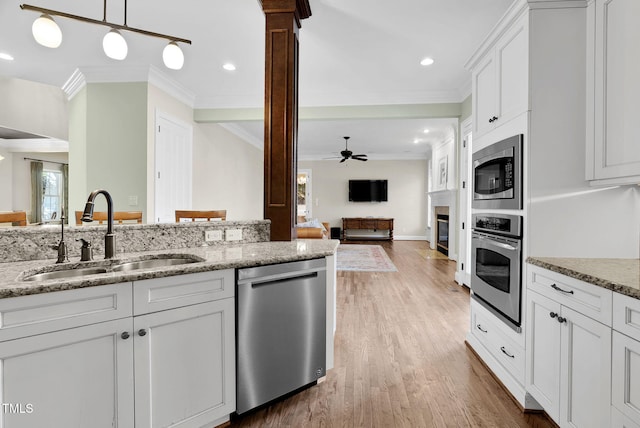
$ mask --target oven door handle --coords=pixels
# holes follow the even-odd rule
[[[487,244],[491,245],[508,250],[513,251],[517,251],[517,248],[509,244],[498,242],[492,239],[481,236],[473,236],[473,239],[479,239],[485,241],[486,241]]]

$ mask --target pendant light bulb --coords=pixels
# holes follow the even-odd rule
[[[103,49],[106,55],[110,58],[118,60],[123,60],[126,58],[128,51],[126,40],[124,38],[117,29],[113,28],[103,37]]]
[[[43,14],[35,20],[32,26],[32,33],[35,39],[40,45],[51,48],[56,48],[60,46],[62,39],[62,34],[60,28],[52,18],[52,17],[47,14]]]
[[[182,51],[176,42],[172,41],[164,48],[163,53],[163,61],[166,67],[170,69],[176,70],[180,70],[183,66],[184,62],[184,55]]]

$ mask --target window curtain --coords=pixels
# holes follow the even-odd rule
[[[69,225],[68,195],[68,191],[69,185],[68,187],[69,168],[68,164],[64,164],[62,167],[63,184],[64,188],[63,189],[63,199],[62,203],[63,213],[66,218],[65,223]]]
[[[30,223],[41,223],[42,221],[43,188],[43,162],[33,161],[31,163],[31,210]]]

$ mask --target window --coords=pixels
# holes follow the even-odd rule
[[[61,208],[63,201],[63,188],[64,190],[63,176],[61,171],[49,170],[43,170],[42,177],[43,194],[42,209],[42,222],[49,222],[60,218]]]

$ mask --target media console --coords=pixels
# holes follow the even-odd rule
[[[355,239],[361,240],[366,239],[376,239],[393,240],[393,225],[394,219],[392,218],[355,217],[357,218],[342,218],[342,240]],[[350,235],[349,231],[354,231],[356,230],[364,230],[376,232],[382,231],[385,234],[358,234],[354,233]]]

